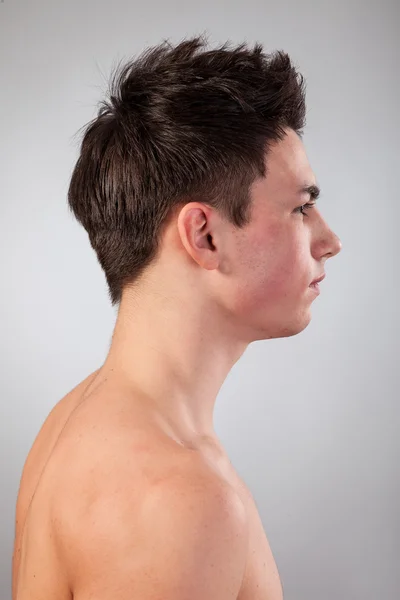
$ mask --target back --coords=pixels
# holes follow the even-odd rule
[[[29,587],[29,597],[33,596],[31,585],[44,588],[54,600],[71,597],[66,580],[62,575],[62,565],[56,562],[57,553],[51,546],[52,535],[49,529],[47,500],[41,494],[36,498],[40,482],[46,471],[46,466],[61,433],[68,420],[79,403],[85,390],[95,378],[97,370],[84,380],[60,401],[54,407],[43,424],[33,444],[25,462],[21,478],[16,506],[14,547],[12,563],[12,600],[25,597]],[[47,541],[47,558],[39,557],[38,552],[40,541],[44,536]],[[35,532],[36,523],[40,524],[39,531]],[[28,548],[33,548],[32,555],[28,552]]]

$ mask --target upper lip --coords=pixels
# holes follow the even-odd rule
[[[312,281],[310,285],[318,283],[322,281],[325,277],[325,273],[323,274],[319,277],[316,279]]]

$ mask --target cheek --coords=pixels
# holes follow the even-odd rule
[[[298,293],[308,279],[308,264],[309,258],[304,241],[293,229],[288,230],[281,227],[270,227],[266,234],[257,236],[247,250],[243,249],[241,257],[241,277],[240,294],[243,306],[257,308],[258,304],[265,306],[265,302],[276,304],[283,301],[293,295]]]

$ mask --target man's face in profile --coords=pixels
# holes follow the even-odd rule
[[[287,337],[301,332],[309,323],[311,318],[310,312],[311,304],[318,294],[310,286],[311,282],[324,273],[326,260],[339,252],[341,248],[340,240],[327,225],[316,206],[304,210],[305,216],[299,208],[308,203],[314,204],[315,200],[307,193],[299,193],[302,187],[316,184],[316,179],[307,158],[303,142],[293,130],[287,130],[287,136],[270,149],[267,159],[268,176],[255,182],[251,191],[253,201],[251,222],[242,230],[236,230],[229,243],[231,271],[224,294],[224,302],[250,333],[253,340],[274,337]]]

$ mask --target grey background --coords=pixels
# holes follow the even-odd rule
[[[107,352],[116,314],[108,302],[104,277],[84,232],[67,212],[66,191],[81,139],[74,134],[96,114],[96,103],[102,98],[112,64],[168,37],[175,42],[191,34],[208,32],[211,44],[227,41],[261,41],[267,51],[282,48],[288,52],[307,79],[308,123],[304,139],[311,164],[322,190],[320,210],[342,241],[343,251],[327,265],[321,296],[313,303],[313,320],[306,330],[293,338],[253,343],[228,376],[217,400],[215,426],[236,468],[252,490],[283,580],[285,600],[393,600],[400,597],[400,556],[398,443],[399,405],[399,282],[397,233],[399,224],[399,56],[400,4],[394,1],[226,1],[218,0],[186,1],[71,0],[63,2],[6,0],[0,5],[1,107],[0,149],[1,363],[1,535],[0,598],[10,598],[15,502],[23,463],[40,426],[55,403],[90,372],[101,366]]]

